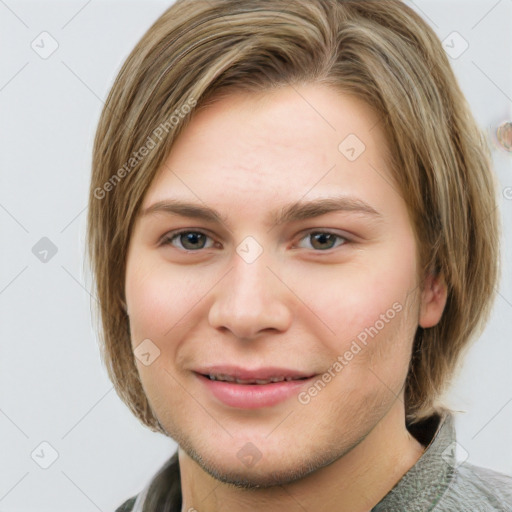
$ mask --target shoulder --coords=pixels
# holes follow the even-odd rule
[[[443,497],[442,503],[444,507],[449,504],[454,507],[459,507],[463,504],[475,512],[484,512],[499,511],[508,512],[512,510],[512,476],[507,475],[493,470],[467,463],[463,463],[455,469],[454,477],[451,482]],[[434,510],[444,510],[443,506]]]
[[[131,498],[126,501],[118,508],[117,508],[115,512],[129,512],[132,510],[136,500],[136,496]]]
[[[124,502],[115,512],[132,512],[138,497],[140,502],[144,502],[149,495],[152,504],[156,506],[155,510],[161,510],[160,506],[164,503],[172,508],[166,508],[166,510],[181,511],[181,482],[179,466],[178,452],[175,452],[159,470],[157,473],[140,493]],[[140,505],[144,503],[139,503],[136,509],[140,509]]]

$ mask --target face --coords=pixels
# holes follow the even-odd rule
[[[170,436],[209,473],[224,481],[251,486],[290,481],[337,460],[354,447],[396,406],[407,373],[414,333],[419,324],[433,321],[428,310],[421,308],[415,238],[405,204],[386,165],[387,144],[376,114],[362,101],[324,86],[310,85],[259,94],[235,93],[195,113],[148,190],[133,231],[128,253],[125,289],[133,346],[142,384],[155,414]]]

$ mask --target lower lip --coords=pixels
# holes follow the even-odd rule
[[[297,394],[300,389],[309,384],[314,377],[301,380],[287,381],[265,384],[237,384],[232,382],[218,381],[213,381],[201,374],[196,374],[216,398],[226,405],[237,408],[244,409],[254,409],[273,406]]]

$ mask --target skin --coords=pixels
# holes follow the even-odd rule
[[[358,99],[322,85],[310,84],[257,94],[233,93],[196,112],[178,139],[143,200],[141,211],[159,201],[174,197],[217,209],[226,219],[219,223],[160,212],[137,218],[127,254],[126,299],[134,350],[147,337],[160,349],[160,355],[149,367],[136,360],[142,383],[153,410],[169,435],[178,442],[184,512],[193,507],[199,512],[232,511],[369,511],[419,459],[425,448],[406,431],[403,392],[416,327],[432,327],[440,320],[446,301],[446,286],[441,278],[419,279],[416,242],[406,206],[385,163],[388,146],[375,112]],[[375,324],[397,302],[402,308],[306,406],[293,397],[271,407],[243,411],[217,401],[192,371],[200,365],[227,363],[245,367],[280,366],[323,375],[365,329]],[[380,220],[357,212],[338,211],[277,226],[269,222],[269,213],[290,203],[344,194],[356,196],[382,214]],[[356,134],[367,148],[355,161],[349,161],[337,146],[350,134]],[[248,235],[255,238],[264,252],[249,264],[235,250]],[[260,461],[248,468],[236,455],[250,441],[261,453]],[[163,245],[161,237],[181,228],[208,235],[188,243],[185,236]],[[339,234],[318,242],[310,231]]]

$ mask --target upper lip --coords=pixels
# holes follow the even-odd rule
[[[307,378],[312,377],[315,373],[279,367],[265,367],[253,369],[248,369],[236,366],[224,365],[215,365],[213,366],[208,366],[200,367],[194,370],[197,373],[205,375],[221,375],[230,376],[241,380],[258,379],[263,380],[275,377]]]

